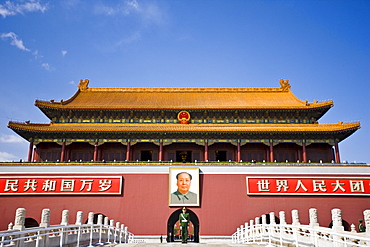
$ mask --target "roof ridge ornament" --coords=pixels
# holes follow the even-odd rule
[[[291,87],[289,81],[289,80],[280,79],[279,83],[280,82],[281,89],[284,91],[289,91]]]
[[[82,80],[84,79],[81,79],[78,85],[79,90],[82,91],[86,91],[88,88],[89,81],[88,79]]]

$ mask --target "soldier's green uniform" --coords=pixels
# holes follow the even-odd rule
[[[186,214],[186,209],[184,210],[183,208],[183,213],[180,213],[179,218],[181,229],[182,243],[187,243],[188,235],[188,227],[190,223],[190,216],[187,212]]]

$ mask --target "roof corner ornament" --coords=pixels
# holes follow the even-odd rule
[[[284,91],[289,91],[291,87],[289,81],[289,80],[280,79],[279,83],[280,82],[281,89]]]
[[[88,88],[89,81],[88,79],[82,80],[84,79],[81,79],[78,85],[79,90],[82,91],[86,91]]]

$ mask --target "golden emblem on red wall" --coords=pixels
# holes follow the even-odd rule
[[[188,124],[190,119],[190,113],[186,111],[180,111],[177,116],[177,117],[179,121],[179,123],[184,124]]]

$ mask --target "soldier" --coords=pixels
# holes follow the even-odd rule
[[[366,231],[366,227],[364,226],[363,221],[364,220],[360,219],[359,220],[358,228],[359,232],[365,232]]]
[[[188,235],[188,227],[190,223],[190,217],[189,213],[186,213],[186,207],[183,207],[182,209],[182,213],[180,213],[179,217],[180,225],[181,229],[182,243],[187,243]]]

